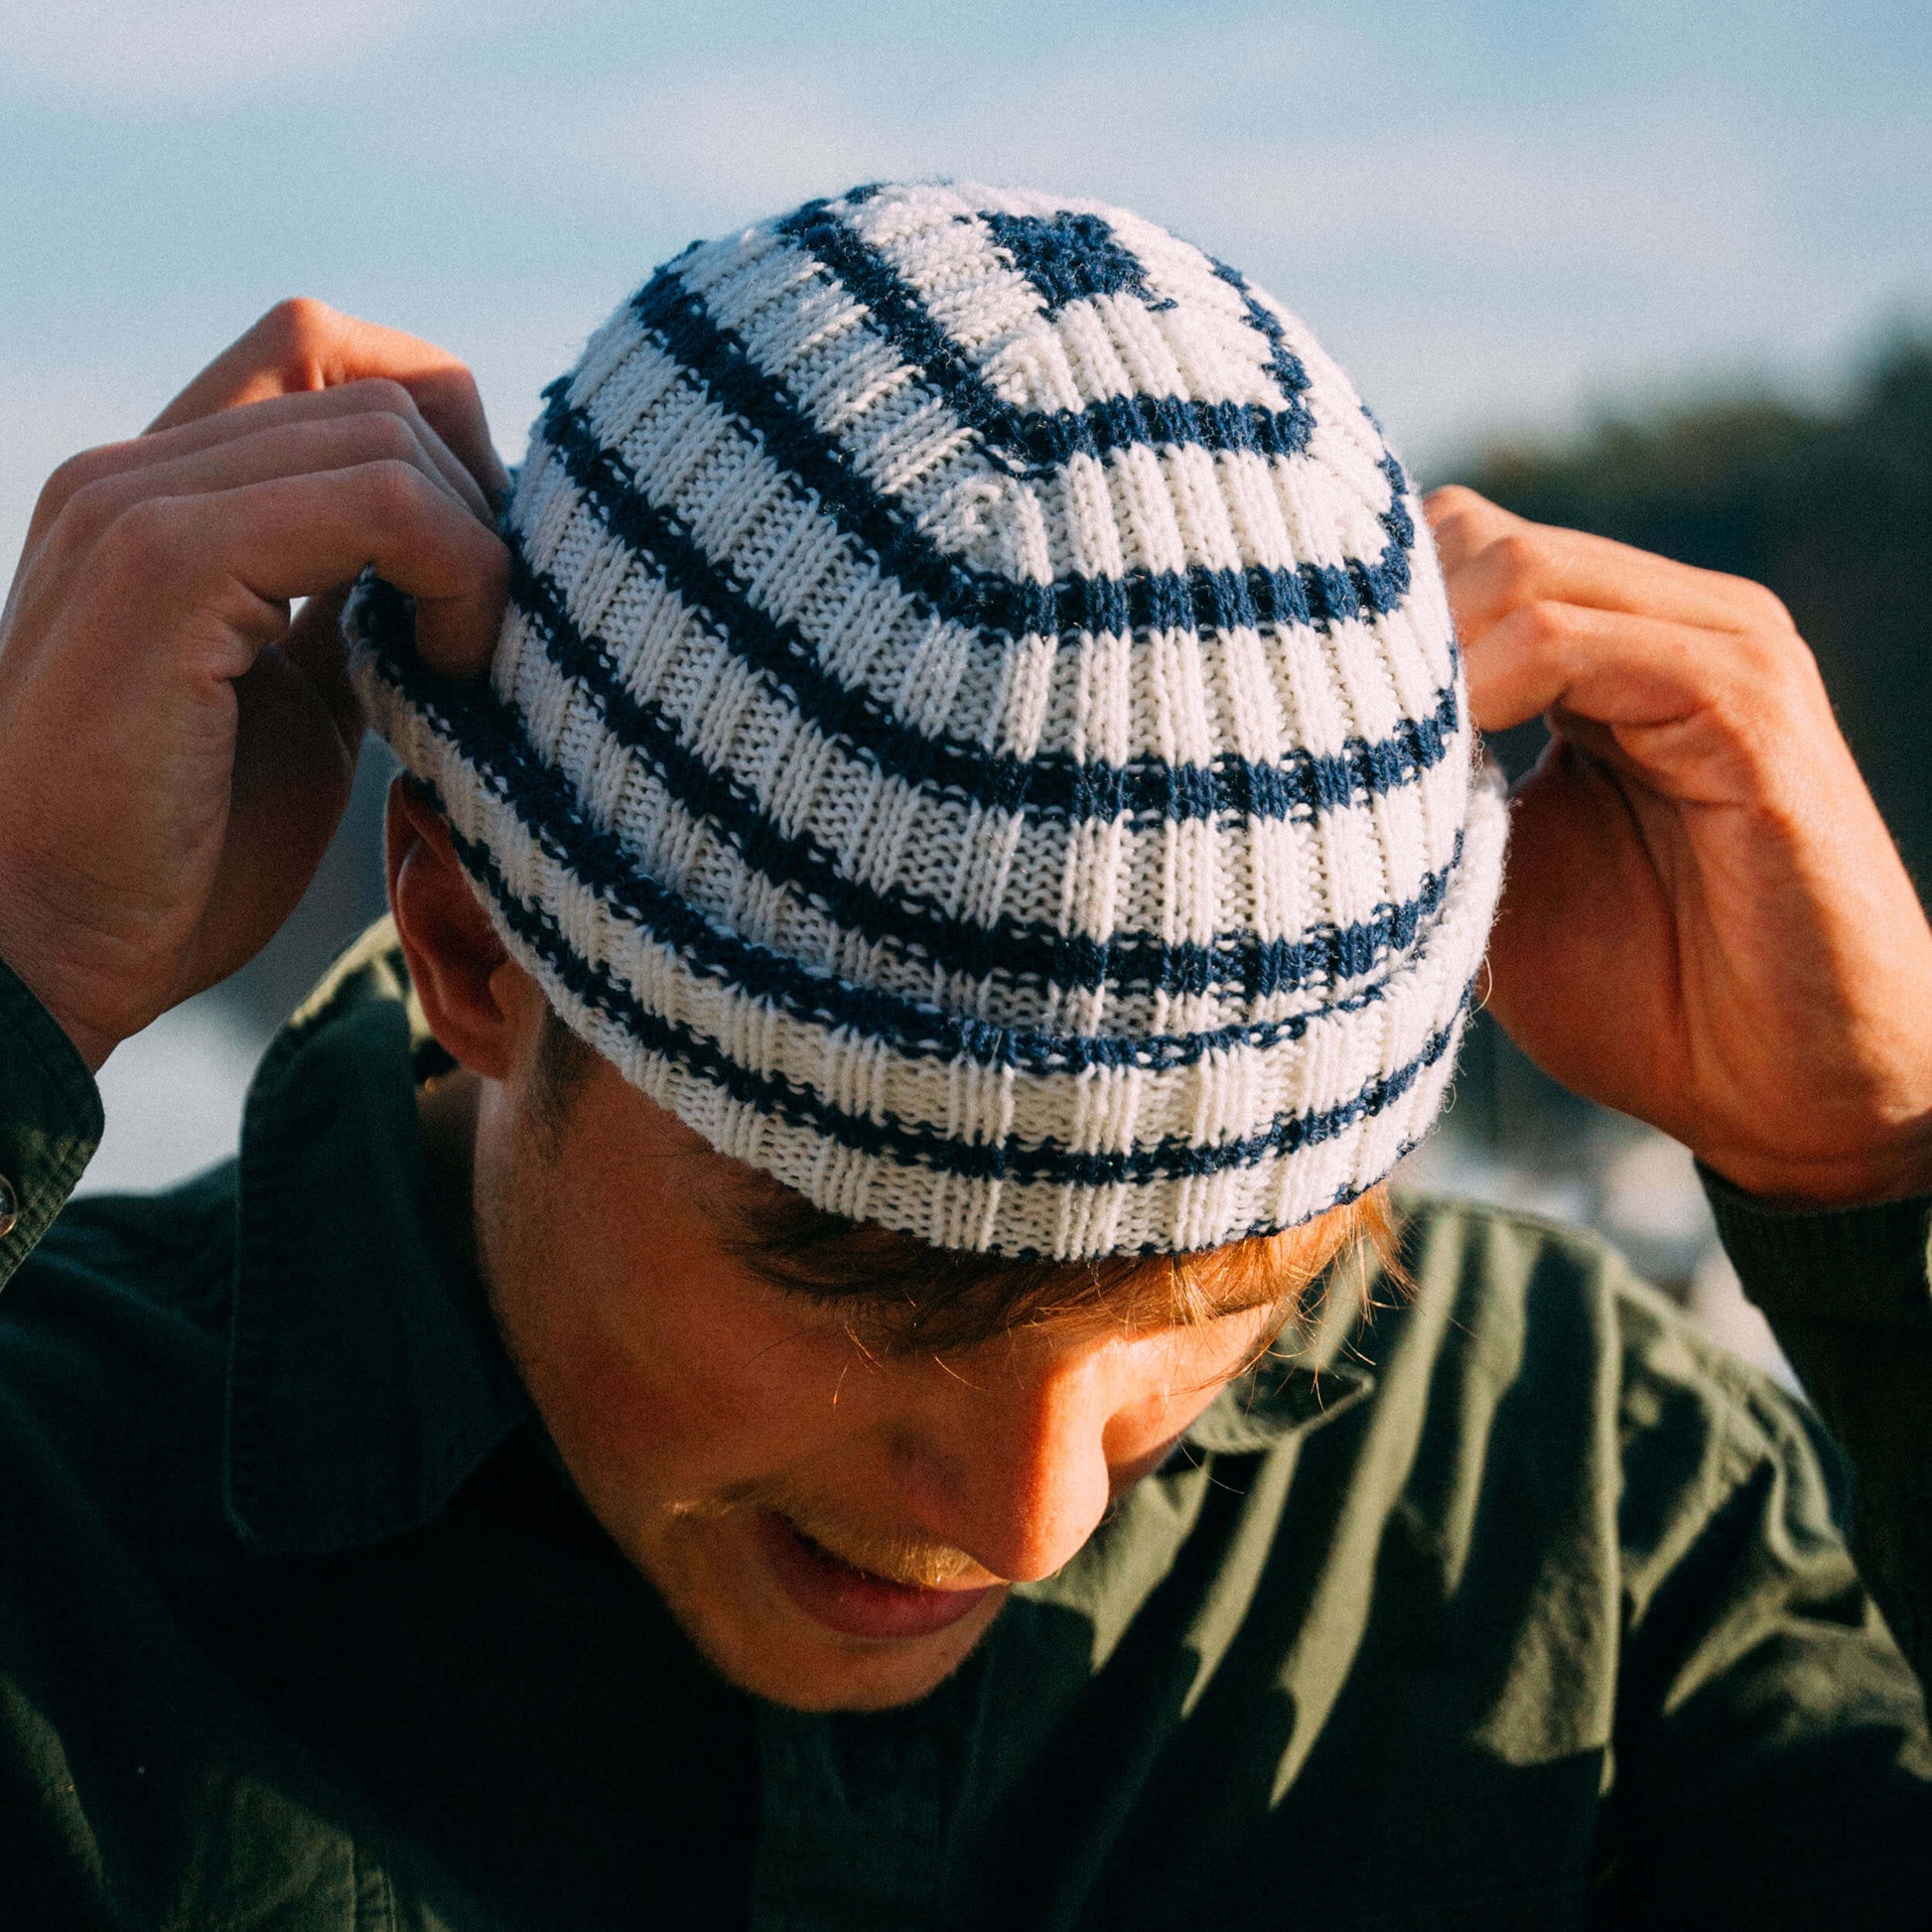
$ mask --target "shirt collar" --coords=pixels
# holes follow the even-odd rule
[[[385,918],[349,951],[271,1045],[256,1074],[244,1111],[238,1169],[238,1227],[227,1388],[224,1482],[227,1513],[250,1548],[272,1555],[320,1555],[403,1535],[434,1517],[530,1410],[472,1271],[439,1227],[417,1125],[415,1083],[439,1055],[409,987],[392,926]]]

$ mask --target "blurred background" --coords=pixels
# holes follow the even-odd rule
[[[134,433],[198,367],[278,297],[302,292],[444,343],[473,363],[505,456],[517,458],[538,394],[609,309],[685,241],[872,177],[947,173],[1072,189],[1134,206],[1234,261],[1310,319],[1425,481],[1468,480],[1526,514],[1581,525],[1772,585],[1818,651],[1845,726],[1919,881],[1932,879],[1932,16],[1922,0],[1576,0],[1563,8],[1521,0],[974,0],[652,5],[626,0],[0,0],[0,554],[16,555],[40,481],[66,453]],[[1771,1359],[1723,1265],[1684,1150],[1555,1088],[1483,1022],[1469,1043],[1448,1125],[1413,1164],[1412,1178],[1596,1224],[1743,1352]],[[376,850],[385,769],[377,748],[325,870],[292,924],[252,968],[122,1047],[103,1073],[110,1128],[87,1187],[154,1186],[229,1150],[255,1055],[333,952],[382,905]],[[1514,771],[1537,756],[1535,726],[1496,747]]]

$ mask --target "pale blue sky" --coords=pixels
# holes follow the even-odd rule
[[[952,0],[952,4],[451,0],[0,0],[0,544],[10,560],[41,474],[69,449],[133,431],[203,359],[280,294],[303,291],[443,341],[475,363],[504,451],[518,453],[537,392],[613,303],[689,238],[878,175],[945,173],[1075,189],[1135,206],[1215,248],[1307,316],[1413,457],[1438,472],[1487,434],[1561,430],[1605,405],[1758,378],[1802,388],[1830,382],[1886,329],[1932,317],[1932,13],[1922,0],[1665,0],[1530,5],[1518,0],[1346,0],[1263,6],[1190,0]]]

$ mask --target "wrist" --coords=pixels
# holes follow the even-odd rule
[[[64,1033],[92,1074],[97,1074],[124,1035],[104,1032],[88,1025],[64,1009],[58,995],[51,996],[45,981],[1,944],[0,956],[24,990],[34,998],[52,1021]]]
[[[86,1018],[84,1005],[69,996],[64,982],[68,977],[49,961],[46,948],[37,945],[24,922],[10,915],[11,908],[0,899],[0,958],[23,988],[66,1035],[92,1073],[96,1074],[125,1035],[104,1029]]]

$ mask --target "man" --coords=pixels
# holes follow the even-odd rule
[[[468,377],[440,351],[300,303],[265,318],[140,437],[57,473],[31,526],[0,648],[0,1169],[7,1180],[0,1336],[0,1920],[23,1926],[1928,1924],[1932,1789],[1921,1693],[1931,1596],[1932,936],[1783,611],[1756,588],[1519,520],[1456,489],[1428,506],[1448,585],[1375,425],[1298,323],[1227,268],[1130,214],[1044,197],[931,186],[866,189],[680,256],[616,316],[550,397],[509,503]],[[1807,1414],[1701,1343],[1587,1240],[1490,1211],[1424,1204],[1392,1228],[1381,1183],[1439,1108],[1499,888],[1502,809],[1471,737],[1544,712],[1558,744],[1518,795],[1485,994],[1545,1066],[1698,1152],[1730,1248],[1856,1469],[1855,1569],[1837,1530],[1837,1461]],[[403,757],[387,837],[392,919],[349,954],[263,1061],[236,1164],[153,1201],[64,1203],[99,1133],[89,1070],[156,1014],[249,958],[295,900],[340,810],[366,707]],[[1379,1236],[1388,1263],[1364,1312],[1357,1259]]]

